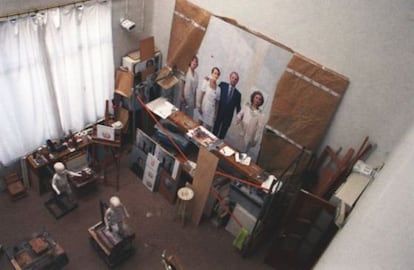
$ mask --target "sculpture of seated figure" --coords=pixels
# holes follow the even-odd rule
[[[128,233],[128,227],[125,221],[129,216],[129,214],[124,206],[121,202],[119,198],[115,196],[111,197],[109,202],[109,206],[105,212],[104,219],[105,225],[107,230],[111,231],[113,233],[117,233],[121,238],[125,237]]]

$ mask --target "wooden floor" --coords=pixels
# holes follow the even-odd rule
[[[131,215],[128,221],[130,227],[135,233],[135,254],[116,269],[141,269],[150,270],[163,269],[161,262],[161,257],[163,250],[167,250],[167,254],[175,254],[186,270],[218,269],[259,270],[273,269],[263,263],[264,254],[257,254],[248,258],[242,258],[238,252],[232,245],[234,237],[223,228],[216,228],[210,220],[202,220],[199,226],[195,226],[190,223],[183,227],[180,221],[175,219],[175,205],[170,204],[160,193],[152,193],[147,189],[129,168],[129,156],[125,155],[121,163],[120,190],[116,191],[115,187],[106,185],[100,180],[96,190],[78,196],[78,207],[60,219],[55,219],[43,204],[50,198],[50,193],[40,196],[30,189],[28,196],[17,201],[11,201],[8,194],[4,192],[0,193],[0,213],[1,217],[0,228],[0,244],[5,248],[13,247],[14,244],[27,239],[35,232],[41,229],[47,229],[53,238],[65,249],[69,258],[69,264],[64,268],[77,270],[84,269],[90,270],[99,269],[107,269],[106,265],[89,243],[88,234],[88,228],[100,221],[99,201],[108,202],[109,198],[114,195],[119,196]],[[5,270],[13,269],[4,252],[0,257],[0,269]],[[108,168],[108,180],[112,182],[115,177],[115,170]]]

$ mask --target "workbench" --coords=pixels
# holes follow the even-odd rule
[[[47,147],[43,146],[26,157],[29,167],[29,172],[30,184],[33,189],[41,195],[51,190],[50,181],[54,173],[53,168],[53,164],[59,161],[64,162],[72,157],[77,155],[81,152],[87,151],[87,147],[91,144],[91,140],[89,140],[88,136],[85,136],[76,138],[78,142],[76,148],[69,147],[64,150],[59,152],[51,153]]]
[[[34,270],[61,269],[68,264],[69,260],[63,248],[52,238],[48,232],[43,230],[34,234],[34,236],[28,240],[23,241],[6,250],[7,256],[15,270],[27,269]]]

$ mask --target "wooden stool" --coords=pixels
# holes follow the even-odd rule
[[[177,215],[181,220],[183,226],[185,225],[185,221],[187,214],[187,209],[189,202],[193,199],[194,195],[194,191],[191,188],[187,187],[183,187],[178,190],[177,195],[178,199],[177,206]]]

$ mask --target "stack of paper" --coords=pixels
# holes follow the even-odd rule
[[[224,155],[225,156],[231,156],[236,152],[233,149],[228,146],[223,147],[220,151],[220,153]]]
[[[162,97],[160,97],[152,101],[145,105],[152,111],[152,112],[164,119],[168,118],[172,113],[178,110],[174,105],[167,101],[167,99]]]
[[[240,163],[244,165],[250,165],[251,159],[252,158],[245,153],[239,153],[237,152],[235,156],[235,158],[236,162]]]

